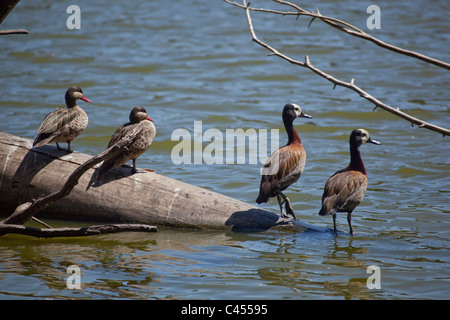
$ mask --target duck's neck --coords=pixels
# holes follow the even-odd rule
[[[288,137],[288,145],[293,144],[300,144],[301,146],[301,140],[296,131],[293,125],[293,119],[288,118],[284,118],[283,120],[284,124]]]
[[[353,170],[359,171],[364,174],[366,174],[366,172],[360,153],[359,149],[360,145],[354,143],[350,143],[350,155],[351,159],[350,161],[349,168]]]
[[[71,99],[67,99],[66,97],[66,105],[68,108],[72,108],[76,106],[77,105],[75,100]]]

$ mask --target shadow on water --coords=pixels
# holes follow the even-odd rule
[[[226,226],[232,226],[232,231],[237,232],[259,232],[268,230],[273,228],[291,230],[296,233],[315,234],[317,233],[338,235],[341,233],[336,234],[332,229],[318,227],[298,220],[293,220],[289,218],[282,218],[278,215],[269,211],[261,209],[250,209],[243,211],[238,211],[232,214],[225,223]]]
[[[229,217],[225,223],[226,226],[232,226],[232,231],[239,231],[243,232],[248,231],[253,231],[257,232],[266,230],[273,226],[277,225],[278,221],[280,217],[274,213],[267,211],[259,209],[250,209],[243,211],[238,211],[234,213]]]

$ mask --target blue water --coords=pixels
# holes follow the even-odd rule
[[[94,155],[104,150],[110,136],[126,120],[133,105],[145,105],[157,128],[157,137],[148,151],[139,158],[138,165],[154,168],[158,173],[254,204],[258,192],[260,164],[204,164],[176,165],[171,162],[172,133],[176,128],[194,129],[194,121],[202,121],[204,129],[279,129],[281,146],[286,138],[281,120],[281,109],[287,101],[299,104],[313,119],[298,119],[295,123],[307,153],[306,169],[300,180],[286,191],[299,220],[325,228],[332,228],[332,218],[318,216],[323,185],[329,176],[348,164],[348,136],[353,128],[366,128],[382,145],[363,145],[361,151],[369,176],[369,186],[364,200],[353,214],[354,237],[349,236],[345,216],[338,215],[339,234],[310,232],[300,233],[271,230],[259,233],[211,232],[160,228],[156,234],[128,233],[81,238],[41,239],[11,235],[0,237],[0,299],[70,299],[74,298],[153,299],[450,299],[449,244],[450,145],[448,139],[432,131],[414,128],[406,121],[379,109],[348,89],[336,87],[309,71],[275,57],[251,41],[244,12],[222,1],[120,1],[77,1],[81,11],[81,30],[68,30],[66,24],[68,3],[48,1],[21,1],[1,25],[2,29],[17,28],[29,29],[30,35],[1,36],[2,75],[0,79],[0,130],[32,139],[45,114],[64,103],[63,96],[68,86],[78,84],[93,104],[80,103],[89,116],[89,127],[71,144],[75,150]],[[301,62],[307,54],[314,65],[342,80],[351,80],[385,103],[434,124],[449,128],[449,71],[380,48],[371,43],[344,34],[316,20],[308,29],[309,19],[252,12],[257,36]],[[376,2],[381,10],[381,30],[368,30],[366,26],[368,1],[354,2],[343,0],[304,4],[307,10],[319,8],[321,13],[345,20],[383,40],[449,62],[449,5],[448,1],[416,1]],[[81,289],[67,289],[67,269],[70,265],[78,265],[81,271]],[[381,273],[381,289],[369,289],[367,267],[377,265]],[[284,8],[269,1],[251,1],[254,7]],[[279,208],[275,200],[263,206],[276,212]],[[67,221],[49,221],[56,226],[73,225]]]

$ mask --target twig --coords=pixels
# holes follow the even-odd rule
[[[385,42],[340,19],[338,19],[322,15],[317,8],[316,13],[308,11],[290,2],[279,0],[272,0],[278,3],[289,6],[295,9],[297,11],[283,11],[260,8],[253,8],[246,5],[242,5],[228,0],[223,0],[226,2],[233,5],[247,10],[286,15],[294,15],[298,16],[303,15],[313,17],[309,24],[310,25],[317,18],[331,26],[353,36],[368,40],[381,47],[397,53],[412,57],[443,68],[450,70],[450,63],[436,59],[414,51],[404,49],[394,45]]]
[[[29,32],[27,30],[23,29],[13,29],[11,30],[0,30],[0,35],[19,34],[28,34]]]
[[[46,227],[47,228],[51,229],[52,227],[46,223],[32,216],[31,219]]]
[[[351,82],[341,81],[316,67],[311,63],[308,56],[305,57],[305,61],[303,62],[293,59],[283,54],[258,38],[255,33],[250,13],[250,7],[247,5],[245,0],[243,0],[243,6],[237,5],[240,7],[245,9],[247,19],[250,32],[252,36],[252,40],[261,46],[272,52],[272,55],[276,55],[289,62],[296,65],[307,68],[322,77],[333,83],[334,87],[339,86],[345,87],[357,92],[360,96],[373,103],[375,107],[379,107],[408,121],[412,124],[416,124],[421,128],[426,128],[433,131],[438,132],[446,136],[450,135],[450,130],[424,121],[420,119],[411,116],[399,110],[399,108],[394,108],[380,101],[356,85],[353,78]],[[229,1],[225,0],[225,1],[230,3]]]

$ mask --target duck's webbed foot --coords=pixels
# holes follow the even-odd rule
[[[290,202],[288,198],[286,196],[285,200],[285,204],[287,216],[291,216],[295,221],[296,219],[296,217]]]
[[[292,217],[295,221],[296,219],[296,218],[292,207],[290,201],[284,194],[280,192],[277,196],[278,202],[280,207],[281,215],[283,218],[287,218]],[[284,204],[285,204],[285,209],[287,210],[284,210],[283,205]],[[280,199],[283,198],[283,200]]]

